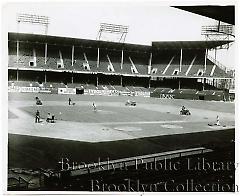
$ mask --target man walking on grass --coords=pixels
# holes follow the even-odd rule
[[[39,123],[40,121],[40,113],[37,109],[35,116],[35,123]]]

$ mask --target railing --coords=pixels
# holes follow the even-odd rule
[[[214,63],[216,65],[222,70],[226,73],[229,73],[230,69],[226,67],[226,66],[222,64],[218,61],[212,57],[208,55],[207,54],[207,59]],[[230,74],[231,76],[233,75],[231,74]]]
[[[233,25],[212,25],[208,26],[202,26],[201,34],[204,35],[214,35],[223,34],[232,35],[234,30],[233,29]]]
[[[204,148],[205,147],[201,147],[197,148],[194,148],[178,150],[159,153],[146,155],[132,157],[115,160],[110,160],[104,161],[97,163],[93,163],[85,165],[82,167],[84,165],[75,165],[75,168],[69,168],[65,170],[58,171],[53,174],[56,176],[61,176],[60,173],[65,171],[69,172],[70,177],[71,176],[76,176],[88,174],[93,173],[97,173],[103,171],[107,171],[112,170],[119,169],[123,167],[137,167],[142,164],[151,163],[156,161],[160,161],[168,159],[177,158],[196,155],[204,154],[206,153],[213,152],[213,150]],[[97,166],[100,165],[101,169]]]

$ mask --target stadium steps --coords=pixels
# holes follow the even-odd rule
[[[189,65],[185,64],[184,63],[181,67],[181,72],[179,72],[178,76],[186,76],[187,68],[188,70]]]
[[[152,60],[152,66],[151,75],[162,75],[164,71],[167,67],[172,57],[169,57],[169,54],[159,54],[156,56],[153,55]],[[155,73],[152,72],[155,67],[157,70],[157,72]]]
[[[133,92],[131,91],[135,91],[134,87],[132,86],[126,86],[127,90]]]
[[[164,75],[169,76],[174,76],[173,73],[175,69],[179,70],[179,64],[171,64],[168,68]]]
[[[97,72],[98,70],[97,65],[97,61],[92,60],[88,60],[88,62],[90,66],[90,72]]]
[[[199,69],[203,69],[204,71],[204,66],[202,65],[194,65],[194,63],[188,73],[188,76],[197,76],[197,74],[199,70]]]
[[[108,67],[109,63],[107,56],[107,54],[113,66],[115,73],[121,73],[121,53],[117,54],[116,55],[113,51],[113,54],[110,54],[108,51],[108,53],[101,56],[100,59],[100,67],[99,65],[100,70],[105,70],[105,72],[107,72],[111,73],[112,72],[108,71]],[[101,52],[100,53],[101,55]],[[102,65],[104,66],[101,66]]]
[[[109,62],[107,61],[100,61],[99,67],[98,70],[100,72],[113,73],[111,72],[115,73],[113,71],[109,71],[108,68]],[[115,67],[114,70],[115,72]]]
[[[162,75],[163,72],[167,66],[167,64],[152,64],[151,76],[152,75]],[[153,73],[153,71],[156,67],[156,73]]]
[[[107,88],[107,90],[116,90],[114,86],[110,85],[104,85],[104,88]]]
[[[73,70],[78,71],[88,71],[84,69],[83,64],[84,62],[85,64],[85,61],[83,53],[84,52],[81,48],[77,47],[75,47],[74,50],[74,57]]]

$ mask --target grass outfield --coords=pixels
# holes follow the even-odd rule
[[[59,101],[64,102],[68,105],[68,99],[70,96],[73,101],[73,102],[78,101],[101,102],[120,102],[125,103],[125,101],[129,99],[137,101],[137,103],[154,104],[163,104],[161,105],[169,104],[180,108],[183,105],[187,107],[205,109],[207,109],[221,112],[234,113],[235,107],[235,103],[223,102],[210,101],[194,100],[172,99],[166,99],[148,98],[138,97],[116,96],[98,96],[76,95],[64,95],[50,94],[28,93],[8,93],[8,97],[9,101],[30,101],[34,103],[35,103],[35,99],[34,99],[37,95],[43,102],[46,101]]]
[[[61,105],[49,106],[50,105],[40,107],[36,106],[23,107],[22,110],[27,112],[33,116],[34,119],[36,109],[38,109],[43,118],[46,118],[48,112],[51,112],[51,114],[55,114],[55,117],[60,120],[78,122],[102,123],[107,122],[126,122],[147,121],[151,121],[170,120],[183,119],[183,117],[175,114],[167,114],[158,112],[144,109],[136,107],[123,107],[125,106],[120,107],[102,106],[98,106],[96,112],[94,112],[90,104],[87,107],[86,105],[66,106]]]

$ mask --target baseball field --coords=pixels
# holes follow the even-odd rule
[[[9,93],[8,110],[8,166],[18,168],[55,168],[60,159],[66,157],[73,161],[82,162],[91,162],[108,158],[113,159],[188,148],[204,146],[212,144],[222,144],[226,141],[234,139],[235,124],[234,113],[234,103],[193,100],[160,99],[152,98],[120,96],[62,95],[25,93]],[[183,105],[190,110],[191,115],[187,116],[178,114]],[[50,123],[46,122],[47,114],[55,115],[55,123]],[[125,106],[126,100],[136,101],[137,106]],[[35,123],[35,114],[37,110],[40,112],[40,123]],[[36,105],[35,97],[39,97],[44,105]],[[220,126],[214,125],[217,116],[219,116],[220,122]],[[71,98],[73,105],[68,105],[68,98]],[[96,106],[97,110],[93,110],[93,102]]]

